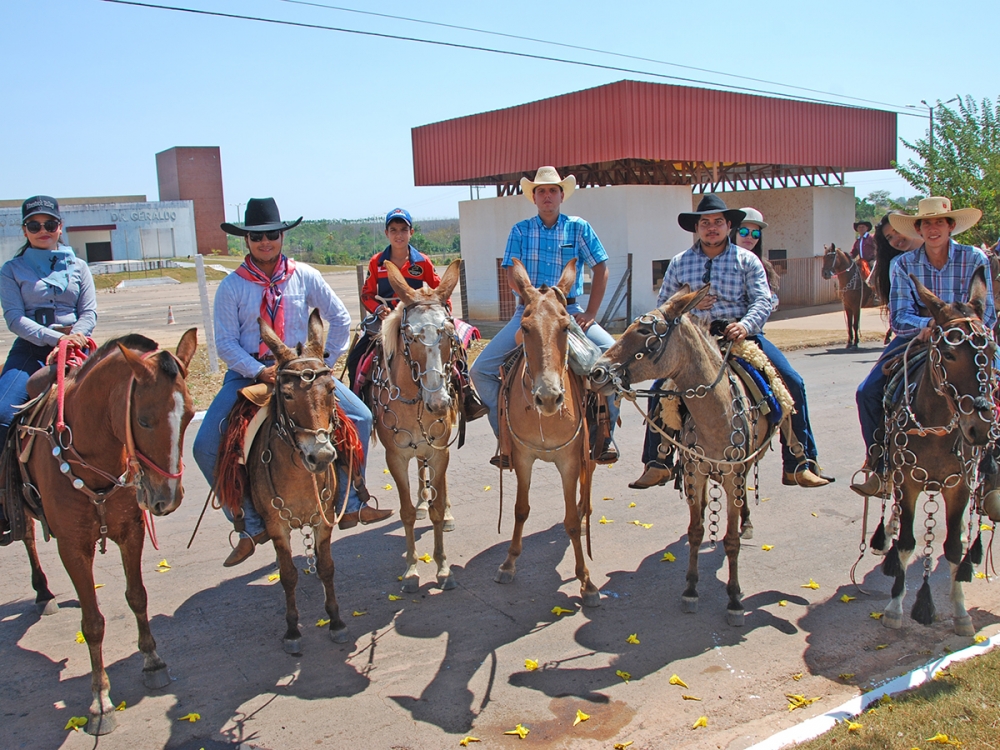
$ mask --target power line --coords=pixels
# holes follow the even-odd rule
[[[542,44],[667,66],[787,88],[889,107],[902,110],[907,107],[889,103],[779,82],[662,60],[584,46],[495,31],[408,17],[325,4],[306,0],[277,0],[289,4],[319,8],[426,25]],[[913,113],[899,112],[903,114],[918,116]]]
[[[729,84],[720,84],[708,81],[603,64],[493,48],[390,34],[317,24],[189,8],[128,0],[101,0],[109,3],[222,18],[253,21],[270,24],[358,35],[395,41],[404,41],[437,46],[552,62],[630,74],[646,76],[692,84],[706,85],[754,94],[768,95],[790,100],[853,108],[860,107],[826,100]],[[920,117],[924,115],[899,110],[896,114]]]

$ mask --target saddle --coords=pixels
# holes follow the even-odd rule
[[[882,365],[882,371],[888,378],[883,394],[883,405],[887,412],[891,411],[903,398],[906,381],[909,380],[911,388],[915,386],[916,378],[927,362],[929,346],[926,342],[919,342],[913,344],[908,357],[905,353],[905,349],[889,359]],[[908,365],[904,372],[904,358]]]
[[[23,435],[20,427],[24,425],[43,427],[52,425],[55,420],[57,404],[50,387],[20,407],[13,419],[0,459],[0,500],[10,528],[10,541],[18,541],[23,539],[31,519],[26,515],[25,509],[41,522],[46,542],[51,536],[38,493],[31,481],[27,466],[37,434],[33,432]]]

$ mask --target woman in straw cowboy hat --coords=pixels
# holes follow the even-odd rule
[[[991,329],[996,321],[988,259],[980,249],[955,242],[953,237],[973,227],[982,217],[982,212],[975,208],[953,209],[950,199],[943,197],[929,197],[919,201],[917,214],[892,213],[887,220],[894,231],[907,238],[922,241],[919,248],[896,257],[891,264],[889,305],[890,325],[896,337],[885,349],[872,371],[858,387],[856,399],[868,458],[862,470],[868,472],[865,482],[851,484],[853,491],[864,496],[879,494],[884,482],[884,469],[881,458],[873,457],[870,450],[876,443],[876,432],[884,429],[883,393],[887,378],[882,371],[883,363],[913,339],[928,340],[934,321],[921,306],[911,275],[946,303],[967,301],[970,282],[976,269],[981,266],[985,267],[988,290],[983,322]]]

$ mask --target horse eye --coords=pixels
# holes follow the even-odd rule
[[[942,355],[945,360],[952,361],[956,361],[956,357],[950,350],[946,350]]]
[[[137,419],[139,426],[145,429],[150,429],[151,425],[150,420],[144,417],[141,417]]]

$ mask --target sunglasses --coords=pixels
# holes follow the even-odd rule
[[[48,219],[44,223],[37,221],[27,221],[23,225],[28,232],[33,234],[41,231],[43,227],[48,232],[54,232],[60,227],[61,223],[59,220],[53,219]]]
[[[272,230],[274,231],[260,232],[248,232],[248,237],[251,242],[261,242],[265,237],[271,241],[277,241],[280,237],[282,233],[280,230]]]
[[[714,259],[707,259],[705,266],[705,272],[702,278],[703,284],[710,284],[711,280],[712,264]]]
[[[748,236],[759,240],[761,237],[761,229],[751,229],[748,227],[739,227],[738,232],[739,236],[744,238]]]

